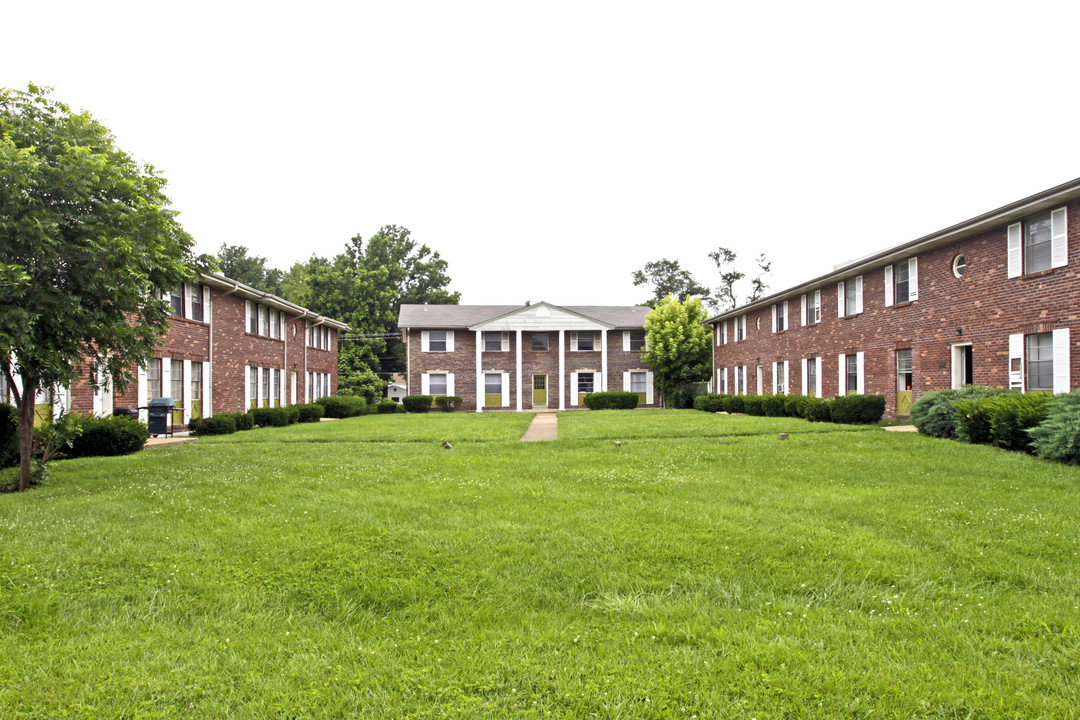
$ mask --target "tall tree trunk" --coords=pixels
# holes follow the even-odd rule
[[[31,464],[33,445],[34,417],[35,403],[37,392],[37,378],[23,375],[22,380],[23,386],[18,406],[19,419],[18,424],[18,432],[20,456],[19,491],[24,491],[29,488],[31,476]]]

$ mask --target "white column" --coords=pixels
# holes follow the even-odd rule
[[[522,387],[522,331],[518,328],[515,332],[516,354],[516,375],[517,387],[516,410],[522,412],[522,396],[523,392]]]
[[[559,341],[559,383],[558,388],[559,396],[559,411],[565,410],[565,396],[563,390],[565,386],[565,331],[561,328],[558,333]]]
[[[601,385],[600,390],[604,392],[608,391],[608,349],[607,344],[608,334],[608,330],[601,330],[601,337],[602,366],[601,373]]]
[[[475,366],[476,380],[475,384],[476,390],[476,412],[482,412],[484,403],[484,384],[482,370],[482,331],[477,330],[475,333],[476,357]]]

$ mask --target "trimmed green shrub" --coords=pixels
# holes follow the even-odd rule
[[[393,414],[399,412],[405,412],[404,406],[388,398],[384,398],[376,407],[379,414]]]
[[[805,397],[800,404],[802,415],[806,420],[813,422],[827,422],[831,420],[831,411],[830,407],[831,401],[822,398],[810,397]]]
[[[885,397],[878,395],[843,395],[830,400],[830,418],[832,422],[847,424],[867,424],[877,422],[882,418],[885,408]]]
[[[795,395],[785,396],[784,405],[784,411],[787,416],[792,417],[801,417],[802,415],[800,407],[803,396]]]
[[[765,416],[772,417],[782,417],[786,415],[784,407],[787,396],[779,394],[762,396],[762,408]]]
[[[758,416],[763,416],[764,412],[763,405],[762,407],[763,396],[759,395],[743,395],[743,410],[747,415]]]
[[[723,410],[729,413],[744,413],[744,403],[743,396],[737,395],[724,395],[722,400]]]
[[[700,395],[694,398],[694,409],[702,411],[715,413],[723,410],[723,395],[715,394],[707,394],[705,395]]]
[[[210,417],[193,419],[189,425],[189,430],[192,435],[197,436],[224,435],[236,433],[236,418],[229,414],[218,414]]]
[[[910,420],[921,433],[940,438],[956,438],[958,426],[954,401],[961,399],[978,399],[998,396],[1016,392],[1005,388],[969,385],[957,390],[949,389],[924,393],[910,408]]]
[[[1027,394],[1010,394],[989,399],[985,402],[989,406],[992,443],[1000,447],[1015,451],[1030,452],[1032,441],[1028,431],[1039,425],[1047,416],[1052,397],[1050,393],[1029,393]]]
[[[254,428],[254,416],[250,410],[245,413],[237,413],[234,415],[238,431],[246,430],[250,430]]]
[[[436,404],[443,412],[451,412],[461,406],[462,400],[461,396],[437,396],[435,399]]]
[[[19,460],[17,425],[17,411],[14,406],[4,403],[0,403],[0,467],[5,467],[17,464]]]
[[[367,400],[360,396],[337,395],[319,398],[316,402],[324,408],[324,416],[330,418],[343,418],[354,417],[366,414]]]
[[[296,406],[287,406],[285,407],[261,408],[255,408],[251,412],[255,425],[262,427],[283,427],[296,422],[299,420],[299,411]]]
[[[299,422],[305,423],[308,422],[316,422],[324,416],[325,410],[323,406],[317,403],[312,403],[297,406],[299,414]]]
[[[1048,405],[1046,418],[1036,427],[1030,430],[1031,450],[1039,457],[1069,464],[1080,465],[1080,390],[1075,390],[1069,393],[1054,396]]]
[[[401,400],[406,412],[413,413],[428,413],[432,405],[432,396],[428,395],[413,395],[406,396]]]
[[[287,423],[288,424],[295,424],[299,422],[300,414],[299,406],[295,405],[289,405],[281,408],[284,413]]]
[[[123,416],[101,417],[85,416],[80,421],[82,432],[73,442],[71,447],[65,450],[65,454],[70,457],[86,457],[123,455],[137,452],[143,448],[149,436],[147,426],[134,419]]]
[[[620,409],[634,409],[638,406],[639,398],[637,393],[622,391],[592,392],[585,397],[584,404],[591,410]]]
[[[969,399],[957,399],[952,403],[955,410],[957,427],[956,436],[960,441],[976,444],[983,444],[990,443],[992,438],[991,433],[990,413],[985,405],[989,398]]]

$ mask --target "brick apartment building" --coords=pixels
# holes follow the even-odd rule
[[[656,406],[659,402],[651,373],[640,359],[645,346],[644,319],[650,308],[638,306],[587,306],[561,307],[542,302],[530,305],[402,305],[398,322],[407,351],[406,394],[461,396],[464,407],[478,411],[502,409],[520,411],[547,408],[562,410],[582,406],[587,393],[611,390],[638,392],[641,406]]]
[[[1080,282],[1076,252],[1069,258],[1069,247],[1080,240],[1080,180],[1075,180],[942,230],[845,265],[828,274],[709,319],[714,335],[714,382],[718,392],[742,394],[784,392],[827,397],[852,392],[885,395],[888,415],[905,417],[912,402],[927,391],[973,384],[1018,388],[1022,391],[1066,392],[1075,387],[1080,369],[1074,330],[1080,323]]]
[[[215,273],[201,274],[197,283],[186,284],[167,297],[174,311],[165,340],[145,366],[136,369],[136,379],[122,395],[106,385],[95,390],[89,378],[94,368],[82,368],[83,379],[57,391],[39,394],[39,416],[56,415],[65,407],[77,412],[107,415],[120,408],[145,408],[150,398],[171,396],[177,403],[173,426],[186,425],[191,419],[220,412],[240,412],[252,407],[305,403],[336,392],[338,376],[338,333],[348,329],[347,325]],[[10,401],[9,389],[0,382],[0,401]]]

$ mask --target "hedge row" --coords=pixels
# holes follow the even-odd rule
[[[639,395],[635,393],[623,391],[606,391],[602,392],[589,393],[585,396],[584,403],[590,410],[619,409],[636,409],[639,403]]]
[[[694,397],[694,409],[711,412],[744,413],[750,415],[776,417],[800,417],[814,422],[827,421],[848,424],[866,424],[878,422],[882,418],[885,408],[885,397],[878,395],[847,395],[829,399],[792,395],[726,395],[711,394]]]
[[[1080,390],[1054,396],[1047,393],[1022,393],[1011,389],[974,386],[967,386],[958,390],[945,390],[927,393],[914,403],[911,410],[912,421],[921,433],[940,438],[953,438],[974,444],[990,444],[1007,449],[1032,453],[1045,459],[1080,465]]]
[[[148,437],[147,425],[124,416],[98,417],[73,413],[71,417],[81,428],[81,434],[74,439],[71,446],[62,450],[65,457],[115,456],[133,453],[143,448]],[[17,409],[9,404],[0,404],[0,468],[18,464],[19,456],[17,429]]]
[[[210,417],[192,420],[189,426],[192,435],[201,436],[231,434],[238,431],[252,429],[256,427],[282,427],[300,422],[316,422],[323,417],[342,418],[374,413],[376,406],[368,406],[364,397],[354,396],[327,396],[307,405],[295,405],[267,408],[253,408],[245,413],[219,413]]]

